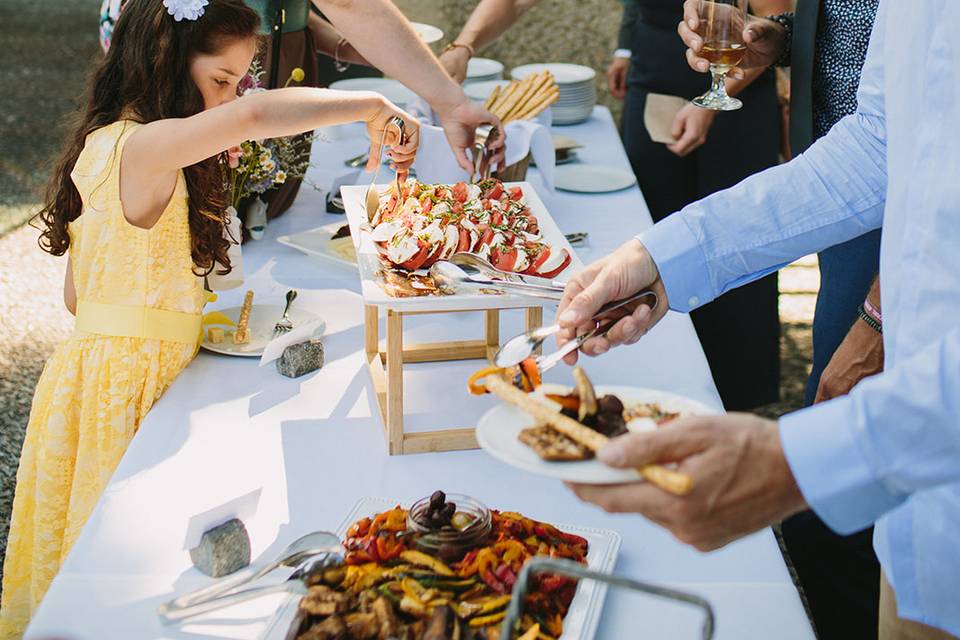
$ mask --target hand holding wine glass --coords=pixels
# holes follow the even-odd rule
[[[728,72],[727,77],[734,78],[743,78],[743,69],[766,68],[774,64],[782,55],[787,44],[787,35],[783,26],[777,21],[748,14],[746,18],[745,28],[742,37],[746,47],[746,53],[738,66]],[[691,69],[705,73],[709,71],[709,62],[699,54],[703,46],[704,23],[700,17],[700,8],[701,0],[685,0],[683,21],[678,24],[678,34],[687,47],[686,57]]]
[[[721,111],[735,110],[742,107],[742,102],[726,94],[725,78],[728,72],[739,64],[747,52],[743,37],[743,33],[746,22],[747,0],[699,0],[699,17],[703,41],[699,55],[708,61],[712,79],[710,90],[692,101],[695,105],[703,108]]]

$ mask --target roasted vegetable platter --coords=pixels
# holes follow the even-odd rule
[[[345,567],[331,574],[331,589],[317,588],[306,599],[289,598],[263,637],[272,640],[318,640],[334,636],[348,615],[353,628],[341,637],[381,637],[383,620],[396,627],[397,637],[479,639],[496,640],[515,577],[524,559],[539,553],[583,562],[588,568],[609,574],[613,568],[621,540],[615,531],[535,521],[520,514],[489,509],[489,536],[473,540],[469,534],[481,525],[485,508],[466,496],[448,495],[444,504],[456,504],[454,512],[444,515],[435,495],[403,508],[395,501],[379,498],[361,498],[337,530],[347,547]],[[589,582],[574,583],[547,575],[542,585],[525,602],[530,611],[522,625],[532,638],[573,640],[590,639],[595,635],[607,589],[605,584]],[[460,549],[450,547],[443,535],[413,539],[404,534],[392,535],[390,530],[434,528],[440,524],[429,519],[450,517],[443,531],[462,526],[468,537],[458,536],[454,545],[467,544]],[[323,614],[339,610],[344,614],[330,622]]]

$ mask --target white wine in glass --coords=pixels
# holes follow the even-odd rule
[[[745,26],[747,7],[747,0],[699,0],[699,13],[704,44],[699,55],[709,61],[712,80],[710,90],[692,101],[697,106],[709,109],[723,111],[735,110],[742,107],[742,102],[726,94],[725,79],[730,69],[738,65],[746,54],[746,47],[741,36]]]

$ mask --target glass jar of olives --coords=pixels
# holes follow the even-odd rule
[[[487,507],[472,497],[460,494],[445,494],[441,491],[436,491],[429,497],[421,499],[412,505],[408,512],[407,524],[409,530],[415,534],[416,545],[419,550],[438,557],[448,563],[458,561],[470,550],[487,542],[492,529],[491,514]]]

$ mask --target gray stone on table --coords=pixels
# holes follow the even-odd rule
[[[214,577],[223,577],[249,565],[251,560],[251,550],[249,537],[243,522],[235,518],[227,522],[211,529],[203,534],[199,545],[190,551],[190,556],[197,569],[207,575]]]
[[[320,369],[324,363],[324,347],[321,339],[313,339],[307,341],[287,346],[281,356],[276,362],[277,371],[286,377],[295,378]]]

